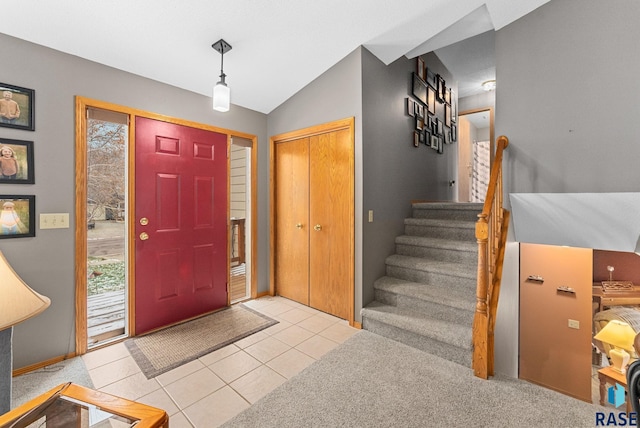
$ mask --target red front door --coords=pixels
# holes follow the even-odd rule
[[[227,306],[227,167],[227,135],[139,117],[135,125],[136,152],[135,227],[135,319],[136,335]]]

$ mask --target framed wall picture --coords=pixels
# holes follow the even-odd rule
[[[412,91],[415,98],[416,98],[425,105],[427,104],[427,86],[425,82],[415,73],[413,73],[413,87]]]
[[[435,114],[436,110],[436,93],[435,89],[431,86],[427,84],[427,108],[429,113],[431,114]]]
[[[24,88],[4,83],[0,83],[0,90],[1,94],[0,103],[0,127],[6,127],[33,131],[35,129],[34,120],[34,104],[35,90]]]
[[[437,135],[433,135],[432,133],[431,138],[431,142],[430,147],[435,150],[438,150],[438,139]]]
[[[424,132],[423,130],[424,136],[424,144],[427,146],[425,147],[430,147],[431,143],[431,132],[427,129],[429,128],[425,128]]]
[[[448,87],[445,91],[445,103],[450,104],[451,104],[451,89],[449,88]]]
[[[419,77],[423,80],[425,80],[425,73],[426,69],[424,60],[419,56],[417,58],[417,69],[416,71]]]
[[[422,131],[424,127],[424,117],[416,116],[415,121],[415,129],[419,131]]]
[[[451,120],[453,123],[457,122],[457,100],[455,92],[452,89],[451,94]]]
[[[420,139],[419,131],[414,131],[413,144],[414,147],[419,147]]]
[[[34,165],[33,142],[0,138],[0,183],[17,184],[34,184]]]
[[[445,104],[444,107],[445,126],[450,127],[451,125],[451,109],[450,104]]]
[[[426,68],[425,75],[425,80],[428,84],[433,86],[437,85],[437,80],[436,75],[433,71],[428,68]]]
[[[444,150],[443,143],[443,137],[438,137],[438,148],[437,150],[438,154],[443,154]]]
[[[35,237],[35,195],[0,195],[0,239],[27,237]]]
[[[444,78],[438,74],[436,77],[437,77],[437,81],[436,94],[437,100],[441,103],[445,101],[446,86]]]
[[[457,126],[454,124],[452,124],[451,129],[451,139],[452,143],[456,141],[457,141]]]
[[[414,117],[415,115],[415,102],[410,98],[406,98],[406,103],[407,115]]]

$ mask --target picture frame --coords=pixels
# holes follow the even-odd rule
[[[413,146],[415,147],[419,147],[420,138],[419,133],[419,131],[414,131]]]
[[[431,138],[430,148],[431,148],[437,151],[438,149],[438,139],[437,135],[433,135],[432,133]]]
[[[439,74],[435,77],[437,78],[436,97],[438,101],[438,102],[443,103],[445,99],[446,85],[444,78]]]
[[[457,121],[457,100],[455,92],[451,89],[451,119],[452,123],[456,123]]]
[[[427,67],[425,73],[425,80],[428,84],[432,86],[437,85],[437,81],[436,74],[431,70]]]
[[[437,127],[437,135],[442,136],[444,133],[444,128],[443,123],[440,119],[436,119]]]
[[[450,104],[445,104],[444,107],[444,111],[445,123],[444,123],[446,127],[451,127],[451,109]]]
[[[424,136],[424,143],[426,147],[430,147],[431,143],[431,139],[432,135],[428,128],[425,128],[423,132]]]
[[[419,103],[415,103],[414,107],[415,111],[415,116],[423,118],[425,117],[424,110],[424,106],[423,106]]]
[[[0,83],[0,127],[12,128],[33,131],[35,130],[34,115],[34,106],[35,90],[4,83]]]
[[[427,108],[430,114],[435,114],[436,110],[436,93],[435,89],[431,86],[427,84]]]
[[[443,143],[443,139],[442,137],[438,137],[438,146],[437,153],[439,154],[443,154],[444,150]]]
[[[451,144],[451,132],[449,129],[447,132],[446,130],[444,137],[445,137],[444,142],[446,144]]]
[[[0,239],[31,237],[35,237],[35,195],[0,195]]]
[[[424,117],[416,116],[415,121],[415,129],[419,131],[422,131],[424,128]]]
[[[450,88],[446,88],[445,95],[445,103],[450,104],[451,104],[451,90]]]
[[[0,138],[0,183],[13,184],[34,184],[34,164],[33,141],[26,141]]]
[[[457,126],[454,124],[452,124],[451,129],[451,139],[452,143],[456,141],[457,141]]]
[[[413,117],[415,117],[415,101],[410,98],[406,98],[406,107],[407,115]]]
[[[414,97],[418,100],[424,105],[428,104],[427,103],[427,86],[425,82],[415,73],[413,73],[413,87],[412,92]]]
[[[419,77],[423,80],[425,80],[425,69],[426,71],[425,63],[422,57],[418,56],[417,59],[417,69],[416,71]]]

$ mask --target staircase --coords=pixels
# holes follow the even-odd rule
[[[396,253],[386,258],[386,275],[374,283],[375,301],[362,309],[363,328],[373,332],[471,368],[472,352],[472,330],[476,301],[476,281],[478,261],[475,227],[477,216],[482,210],[482,204],[462,203],[415,203],[413,207],[413,217],[405,220],[405,235],[396,237]]]

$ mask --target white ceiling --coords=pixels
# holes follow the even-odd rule
[[[550,0],[280,0],[134,0],[55,0],[18,0],[4,3],[0,32],[204,95],[209,95],[220,74],[220,54],[211,48],[212,44],[222,38],[234,48],[224,55],[224,69],[232,94],[232,103],[264,113],[268,113],[362,44],[387,65],[405,54],[409,58],[436,50],[490,30],[497,30],[535,9]],[[440,58],[449,69],[448,61],[461,63],[459,51],[452,60]],[[455,78],[461,81],[454,69],[450,68]]]

